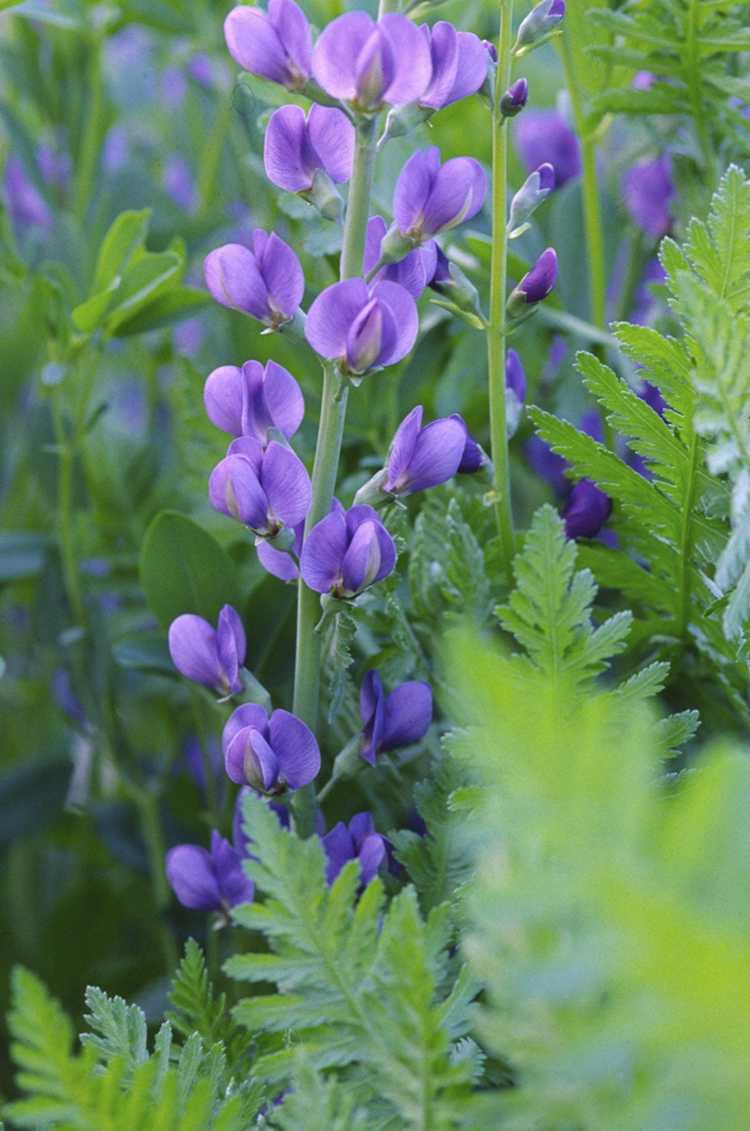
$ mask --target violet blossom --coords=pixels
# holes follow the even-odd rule
[[[414,299],[404,287],[389,281],[380,281],[370,286],[361,278],[351,278],[327,287],[311,304],[305,324],[305,335],[310,345],[320,356],[338,362],[343,372],[360,377],[369,370],[393,364],[401,360],[413,348],[418,330],[418,316]]]
[[[527,103],[528,99],[528,83],[526,78],[522,77],[514,81],[506,92],[502,95],[500,102],[500,110],[503,117],[512,118],[518,115],[523,110]]]
[[[371,585],[383,579],[392,572],[396,561],[396,548],[393,540],[372,507],[365,505],[355,505],[347,511],[335,501],[332,511],[313,527],[305,539],[301,554],[300,567],[303,580],[310,589],[342,599],[352,598]]]
[[[239,852],[214,829],[211,834],[210,851],[193,844],[179,844],[166,853],[165,868],[168,881],[180,903],[190,909],[204,911],[222,911],[226,913],[238,904],[251,902],[254,895],[254,883],[245,874]]]
[[[215,509],[240,521],[260,537],[275,538],[285,528],[293,528],[303,521],[311,504],[312,490],[308,472],[295,452],[276,441],[272,441],[265,450],[254,436],[240,436],[229,445],[227,456],[213,469],[209,479],[209,498]]]
[[[288,439],[296,433],[304,416],[304,399],[298,381],[283,367],[271,359],[263,366],[259,361],[250,360],[241,367],[228,365],[217,368],[207,378],[204,388],[204,402],[207,415],[215,426],[234,437],[245,435],[254,437],[264,448],[271,441],[271,430],[275,430]]]
[[[439,250],[435,241],[428,241],[410,252],[398,262],[387,264],[379,268],[372,281],[387,280],[401,285],[416,299],[420,297],[425,288],[434,278],[437,267]],[[381,216],[374,216],[369,219],[366,235],[363,270],[367,276],[382,260],[382,245],[387,233],[386,223]]]
[[[514,47],[514,54],[519,57],[535,46],[545,41],[555,31],[565,15],[565,0],[540,0],[524,18],[519,26]]]
[[[524,307],[534,305],[544,300],[554,288],[557,278],[557,256],[554,248],[547,248],[537,259],[532,267],[523,277],[513,290],[508,300],[508,311],[511,316],[517,316],[523,311]]]
[[[379,673],[375,669],[367,672],[360,689],[360,713],[362,721],[362,747],[360,752],[363,759],[374,765],[379,754],[416,743],[424,737],[432,721],[433,702],[431,689],[427,683],[420,681],[408,681],[398,686],[389,695],[385,694]]]
[[[359,864],[362,888],[366,887],[374,878],[387,856],[386,839],[376,832],[372,815],[367,812],[361,812],[352,817],[348,824],[340,821],[327,833],[321,839],[327,860],[326,869],[326,881],[331,886],[346,864],[352,860],[357,860]]]
[[[384,490],[389,494],[397,496],[407,495],[442,484],[456,474],[461,463],[466,443],[466,427],[453,417],[437,419],[422,428],[423,406],[417,405],[403,420],[393,438],[385,471]]]
[[[222,739],[226,773],[231,780],[238,784],[248,784],[257,792],[272,795],[301,788],[313,781],[320,769],[320,751],[315,736],[303,721],[287,710],[277,709],[269,715],[259,704],[247,703],[237,708],[225,724]]]
[[[239,5],[231,10],[225,20],[224,33],[229,53],[243,69],[293,90],[303,89],[310,77],[312,42],[310,25],[303,11],[293,0],[269,0],[267,11],[251,6]]]
[[[483,449],[470,433],[462,415],[458,413],[453,413],[450,418],[459,422],[465,430],[465,441],[462,456],[457,470],[457,474],[476,474],[487,462],[487,456]]]
[[[299,106],[289,105],[279,108],[272,114],[266,130],[264,146],[264,163],[266,174],[271,182],[281,188],[304,196],[331,220],[340,216],[341,202],[333,184],[348,182],[351,176],[355,142],[355,130],[348,117],[340,110],[314,104],[306,114]]]
[[[528,110],[520,119],[514,135],[519,157],[529,173],[544,163],[549,163],[554,167],[557,189],[580,175],[582,166],[578,140],[565,119],[556,109]]]
[[[590,479],[583,479],[573,485],[563,512],[566,534],[569,539],[592,538],[597,536],[609,517],[612,509],[612,499]]]
[[[250,315],[273,329],[278,329],[293,318],[298,310],[304,291],[304,278],[301,266],[295,252],[275,234],[256,229],[252,234],[252,250],[238,243],[227,244],[209,253],[204,262],[204,275],[207,286],[214,299],[223,305]]]
[[[436,111],[478,91],[485,80],[488,66],[488,56],[482,41],[474,34],[458,30],[446,21],[437,21],[431,29],[428,25],[422,25],[420,30],[430,48],[432,74],[428,86],[419,98],[419,105]]]
[[[395,187],[393,202],[395,226],[394,240],[399,236],[405,245],[404,254],[409,245],[416,245],[473,217],[480,211],[486,195],[487,181],[483,168],[475,159],[467,157],[452,158],[441,165],[439,148],[433,146],[415,152],[403,166]],[[394,250],[393,259],[398,258],[398,248]]]
[[[172,621],[168,633],[168,646],[173,663],[180,673],[187,678],[215,690],[222,696],[235,694],[243,688],[240,673],[246,654],[246,638],[241,618],[232,606],[226,604],[220,611],[216,629],[202,617],[194,614],[182,614]]]
[[[675,194],[675,188],[671,173],[671,161],[669,155],[665,154],[654,159],[640,162],[632,166],[624,175],[622,188],[625,205],[630,216],[642,231],[655,240],[661,239],[670,230],[672,223],[670,203]]]

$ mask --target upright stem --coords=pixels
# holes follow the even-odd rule
[[[312,478],[313,499],[305,526],[305,534],[328,513],[335,488],[345,421],[348,389],[331,365],[325,365],[324,371],[320,419]],[[376,119],[372,118],[359,122],[357,130],[357,140],[344,229],[340,268],[341,280],[361,274],[375,155]],[[294,702],[293,711],[314,730],[317,726],[319,711],[320,661],[320,640],[314,629],[320,614],[320,603],[318,594],[308,589],[300,577],[298,596]]]
[[[57,386],[52,393],[52,415],[55,440],[58,452],[57,507],[58,536],[65,589],[76,623],[81,624],[86,619],[75,548],[73,502],[73,489],[74,453],[71,440],[66,433],[62,405],[62,386]]]
[[[154,902],[158,918],[158,927],[166,971],[173,971],[177,961],[177,951],[171,932],[164,918],[164,913],[170,901],[170,892],[165,873],[165,848],[159,816],[157,795],[144,788],[133,787],[132,791],[141,821],[141,828],[147,852],[149,872]]]
[[[507,204],[508,130],[506,120],[500,110],[500,100],[510,84],[513,10],[513,0],[500,0],[500,29],[497,52],[498,56],[492,124],[492,237],[489,321],[487,327],[487,344],[491,451],[494,468],[494,507],[503,563],[508,573],[514,550],[514,534],[511,501],[510,473],[506,419],[505,367],[506,363]]]
[[[88,99],[86,103],[88,107],[80,149],[74,199],[75,212],[79,220],[83,220],[91,199],[100,153],[104,121],[105,96],[102,72],[102,47],[100,34],[95,31],[90,41],[90,61],[87,78]]]
[[[214,202],[215,190],[223,152],[231,126],[234,111],[231,96],[222,92],[219,96],[220,101],[216,116],[205,143],[201,157],[198,190],[199,205],[202,213],[209,211]]]

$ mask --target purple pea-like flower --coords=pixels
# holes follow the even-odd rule
[[[521,160],[529,173],[544,163],[550,163],[555,171],[555,184],[558,189],[568,181],[579,176],[581,172],[581,160],[579,143],[564,117],[555,109],[527,111],[521,118],[515,132],[515,141]]]
[[[321,763],[320,752],[315,736],[303,721],[288,711],[277,709],[269,716],[263,708],[256,704],[249,703],[238,707],[225,724],[222,740],[226,772],[230,780],[238,784],[247,784],[257,791],[269,795],[276,795],[288,789],[299,789],[312,782],[319,772]]]
[[[500,102],[500,110],[503,117],[510,118],[517,116],[523,110],[527,103],[528,99],[528,83],[526,78],[522,77],[514,81],[506,92],[502,95]]]
[[[242,68],[258,76],[283,85],[292,90],[299,90],[305,86],[311,74],[312,37],[309,23],[304,13],[293,0],[269,0],[267,11],[251,6],[239,5],[228,14],[224,26],[225,38],[230,54]]]
[[[223,305],[243,312],[276,329],[293,318],[300,305],[304,290],[304,278],[301,265],[294,251],[275,234],[256,229],[252,235],[252,249],[236,243],[227,244],[209,253],[204,262],[204,275],[207,286],[214,299]]]
[[[187,908],[203,911],[226,911],[242,903],[252,902],[254,894],[254,883],[245,874],[239,853],[215,829],[211,835],[210,851],[193,844],[180,844],[166,852],[165,868],[168,881],[180,903]]]
[[[458,472],[466,444],[466,427],[453,417],[438,419],[422,428],[423,406],[417,405],[404,419],[395,433],[390,449],[386,469],[384,488],[386,492],[398,496],[406,495],[444,483]]]
[[[305,518],[312,499],[312,489],[308,473],[298,456],[290,449],[273,440],[265,450],[253,436],[241,436],[229,445],[227,456],[214,468],[209,479],[209,498],[215,509],[240,521],[260,537],[275,537],[286,527],[294,529]]]
[[[379,269],[374,277],[374,281],[391,281],[404,287],[414,299],[418,299],[427,285],[434,279],[437,267],[439,250],[437,244],[432,240],[410,251],[400,262],[388,264]],[[367,275],[381,261],[381,250],[387,231],[386,223],[381,216],[372,216],[368,223],[364,255],[364,270]]]
[[[415,301],[404,287],[389,281],[381,281],[369,286],[362,278],[351,278],[327,287],[314,301],[309,309],[305,325],[305,336],[312,347],[321,357],[337,361],[344,372],[359,376],[372,369],[394,364],[402,359],[413,347],[418,331],[418,316]]]
[[[667,153],[654,159],[637,163],[628,170],[624,176],[622,190],[626,208],[633,221],[648,235],[654,239],[660,239],[670,230],[672,223],[670,203],[676,191],[671,173],[671,159]]]
[[[220,611],[216,629],[200,616],[192,614],[182,614],[172,621],[168,633],[168,646],[173,663],[180,673],[190,680],[214,689],[221,695],[235,694],[243,688],[239,673],[246,656],[246,639],[243,625],[238,613],[228,604]]]
[[[594,538],[608,519],[612,509],[612,499],[589,479],[583,479],[573,486],[563,513],[566,534],[569,539]]]
[[[450,418],[459,422],[465,430],[465,441],[460,463],[457,470],[457,474],[475,474],[482,468],[487,461],[487,455],[470,433],[462,415],[458,413],[453,413]]]
[[[416,743],[424,737],[432,721],[433,705],[432,691],[427,683],[420,681],[410,681],[403,683],[386,696],[379,673],[372,669],[365,676],[360,691],[360,712],[363,730],[363,740],[361,756],[373,766],[379,754]]]
[[[418,28],[405,16],[394,13],[386,14],[376,22],[365,12],[357,10],[340,16],[327,25],[316,43],[312,58],[312,72],[319,85],[331,96],[349,103],[359,112],[376,113],[385,104],[396,106],[415,102],[428,87],[432,73],[430,46]]]
[[[217,368],[207,378],[204,388],[204,403],[208,417],[219,429],[235,437],[246,435],[254,437],[264,448],[270,441],[270,430],[274,429],[288,439],[296,433],[304,416],[304,398],[298,383],[286,369],[270,359],[265,366],[253,359],[240,367],[227,365]]]
[[[321,840],[327,858],[326,879],[328,884],[332,885],[339,874],[347,863],[352,860],[357,860],[360,866],[361,884],[363,888],[369,884],[377,873],[387,856],[387,848],[385,839],[375,831],[372,815],[366,811],[352,817],[348,824],[339,821]]]
[[[436,111],[478,91],[485,80],[489,61],[487,52],[481,40],[474,34],[456,30],[453,25],[445,21],[437,21],[431,30],[428,25],[422,25],[420,29],[430,49],[432,74],[428,87],[419,97],[419,105]]]
[[[471,218],[479,212],[484,202],[487,185],[486,177],[481,165],[474,158],[462,157],[453,158],[441,165],[439,148],[429,147],[413,154],[403,166],[395,188],[393,206],[396,227],[401,236],[414,244],[422,242]]]
[[[542,301],[547,297],[554,287],[557,279],[557,256],[554,248],[547,248],[538,258],[533,266],[515,287],[508,300],[508,310],[511,315],[518,315],[524,307],[533,305]]]
[[[301,554],[300,567],[303,580],[309,588],[322,594],[330,594],[341,599],[351,598],[391,574],[396,562],[396,550],[394,542],[373,508],[367,505],[355,505],[347,511],[337,503],[328,515],[314,526],[305,539]]]
[[[324,174],[334,183],[344,183],[351,178],[355,139],[354,127],[348,117],[340,110],[314,104],[306,114],[300,106],[290,105],[279,108],[272,114],[267,127],[264,145],[264,162],[266,174],[272,183],[285,190],[306,195],[312,192],[317,175]]]

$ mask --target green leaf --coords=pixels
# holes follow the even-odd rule
[[[140,558],[140,579],[149,607],[162,625],[166,628],[175,617],[184,613],[195,613],[214,623],[223,604],[240,605],[240,590],[234,564],[215,538],[187,516],[175,511],[162,511],[152,521],[145,535]]]
[[[144,249],[151,212],[149,208],[139,211],[126,211],[119,214],[108,230],[100,246],[90,294],[96,295],[101,291],[107,290],[114,279],[121,276],[131,261],[136,251]]]

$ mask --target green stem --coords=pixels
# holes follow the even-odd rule
[[[494,469],[494,507],[504,571],[509,574],[514,550],[514,534],[511,501],[510,469],[506,423],[506,386],[505,377],[506,355],[507,224],[508,123],[500,111],[500,99],[511,82],[513,0],[502,0],[500,10],[500,27],[494,105],[492,117],[492,238],[489,318],[486,330],[488,366],[491,452]]]
[[[233,111],[232,99],[228,96],[221,96],[222,100],[211,128],[201,155],[198,191],[201,214],[205,214],[212,206],[222,157],[228,134],[232,125]]]
[[[220,830],[221,816],[219,812],[215,776],[210,757],[208,736],[205,723],[200,691],[191,685],[190,693],[193,715],[196,727],[201,759],[201,765],[203,772],[205,793],[212,829]]]
[[[73,501],[74,452],[71,441],[66,433],[62,403],[62,386],[57,386],[52,393],[52,410],[53,426],[58,453],[57,502],[57,517],[58,539],[62,563],[64,584],[71,610],[78,624],[83,624],[86,618],[75,548]]]
[[[689,481],[685,507],[682,515],[678,561],[678,570],[677,635],[682,638],[686,637],[690,610],[691,554],[693,531],[693,508],[697,485],[697,480],[699,453],[698,434],[691,429],[689,453]]]
[[[131,791],[139,813],[142,833],[147,852],[150,879],[166,971],[171,972],[177,963],[177,952],[174,940],[163,915],[170,902],[170,890],[167,882],[164,863],[165,859],[165,849],[159,816],[157,795],[146,789],[131,786]]]
[[[707,174],[713,174],[714,158],[709,132],[705,118],[703,102],[701,96],[701,88],[703,81],[703,68],[700,60],[698,39],[699,31],[700,0],[690,0],[687,24],[687,65],[685,79],[688,88],[694,125],[704,168]]]
[[[100,34],[95,33],[90,40],[90,59],[86,84],[88,95],[88,107],[79,154],[78,173],[75,184],[74,209],[79,220],[83,221],[92,196],[99,158],[104,125],[105,95],[102,72],[102,46]]]

